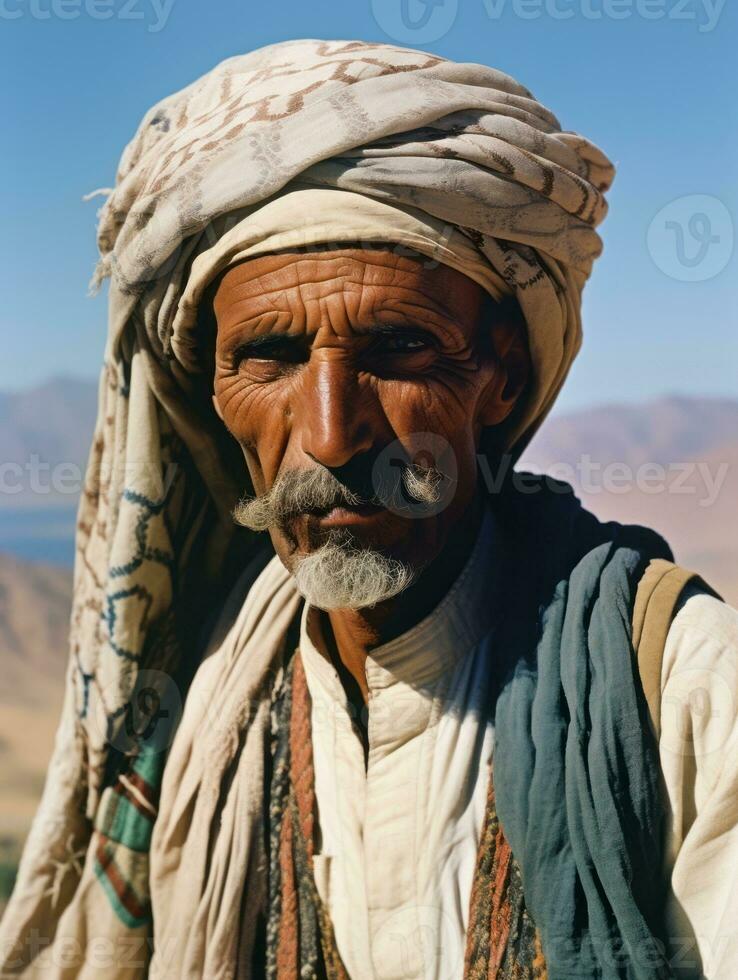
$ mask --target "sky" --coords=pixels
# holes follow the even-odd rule
[[[639,401],[670,393],[738,396],[738,327],[734,228],[738,221],[738,130],[735,63],[738,46],[738,5],[732,0],[321,0],[39,0],[0,0],[3,148],[0,158],[0,267],[4,272],[0,390],[18,390],[59,375],[96,378],[102,358],[106,325],[106,293],[88,298],[87,285],[96,260],[95,231],[97,201],[82,202],[84,193],[112,184],[119,156],[149,106],[209,70],[222,59],[275,41],[301,37],[362,39],[403,43],[458,60],[481,62],[512,74],[557,114],[564,128],[582,132],[603,148],[619,168],[602,232],[606,249],[584,294],[584,346],[558,404],[567,411],[600,402]]]

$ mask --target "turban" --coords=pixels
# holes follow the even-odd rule
[[[480,65],[457,64],[432,55],[379,44],[299,41],[275,45],[226,61],[196,83],[152,107],[122,157],[115,187],[102,212],[98,238],[102,256],[94,281],[111,274],[123,300],[110,323],[112,345],[119,344],[135,300],[143,298],[153,350],[190,372],[199,370],[197,360],[185,355],[178,338],[201,291],[189,280],[194,256],[199,278],[223,260],[218,239],[227,231],[234,261],[240,232],[244,237],[242,257],[311,243],[410,239],[415,249],[461,269],[495,295],[514,293],[526,319],[534,380],[508,442],[520,450],[551,407],[581,343],[580,297],[602,243],[595,230],[608,209],[603,195],[613,179],[614,168],[599,149],[578,134],[563,132],[556,118],[508,75]],[[323,189],[323,196],[304,194],[309,189]]]
[[[555,117],[516,81],[495,69],[377,43],[304,40],[278,44],[227,60],[188,87],[160,101],[145,116],[121,158],[114,186],[101,210],[98,237],[100,260],[92,283],[110,277],[108,334],[95,433],[79,512],[67,695],[44,795],[24,856],[7,929],[29,917],[35,894],[47,893],[66,848],[85,849],[104,791],[126,760],[139,750],[129,719],[140,685],[172,677],[183,692],[197,662],[192,643],[216,591],[255,542],[251,533],[234,527],[229,512],[249,485],[244,460],[212,410],[198,309],[205,287],[222,269],[251,255],[320,243],[390,242],[405,246],[464,272],[494,297],[515,296],[525,318],[533,378],[507,439],[510,451],[519,453],[554,402],[581,341],[580,294],[602,245],[595,229],[604,216],[613,167],[599,149],[579,135],[562,131]],[[61,908],[70,898],[63,885],[57,896]]]

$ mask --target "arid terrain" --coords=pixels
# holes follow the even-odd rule
[[[0,906],[9,886],[10,871],[15,864],[20,843],[25,836],[40,795],[60,709],[66,663],[67,631],[71,600],[71,571],[67,568],[24,561],[7,554],[0,555],[0,729]]]

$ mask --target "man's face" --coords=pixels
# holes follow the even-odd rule
[[[488,321],[495,316],[481,287],[454,269],[387,250],[342,249],[338,251],[271,255],[245,261],[226,271],[216,289],[213,306],[217,323],[214,402],[225,425],[242,446],[258,500],[243,511],[244,523],[268,528],[278,555],[290,571],[330,539],[352,552],[375,553],[415,574],[439,555],[451,532],[469,509],[476,490],[476,452],[482,427],[498,423],[509,413],[521,384],[505,366],[521,343],[518,332]]]

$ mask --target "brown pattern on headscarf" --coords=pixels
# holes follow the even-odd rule
[[[408,65],[389,64],[385,61],[365,56],[346,58],[345,55],[361,48],[353,43],[346,45],[339,45],[330,50],[328,45],[319,46],[318,55],[332,54],[321,65],[321,70],[333,65],[331,72],[289,94],[286,107],[281,110],[272,110],[271,105],[283,97],[279,90],[278,80],[301,73],[290,62],[257,70],[249,82],[274,81],[274,93],[250,102],[246,97],[251,87],[247,78],[241,78],[241,91],[215,110],[188,120],[186,113],[178,118],[175,129],[180,130],[188,126],[201,126],[211,121],[215,122],[215,129],[193,139],[187,145],[177,144],[162,158],[157,179],[147,188],[150,194],[157,194],[171,178],[177,167],[190,160],[197,149],[205,150],[216,147],[220,149],[237,134],[221,132],[238,115],[244,126],[259,122],[276,122],[291,116],[300,111],[305,106],[305,98],[314,91],[332,82],[339,82],[349,86],[361,81],[363,76],[350,70],[352,65],[360,64],[376,68],[375,77],[420,70],[437,64],[444,59],[420,53],[416,62]],[[243,116],[251,108],[251,115]]]

